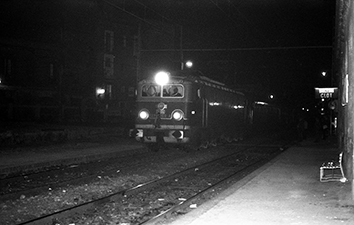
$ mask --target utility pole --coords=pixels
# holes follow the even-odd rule
[[[183,39],[182,41],[183,37],[183,27],[181,24],[180,29],[180,56],[181,66],[181,70],[185,69],[184,68],[184,63],[183,48],[183,41],[182,43]]]
[[[136,40],[135,46],[136,62],[136,85],[139,82],[140,78],[141,62],[141,23],[139,23],[137,39]]]

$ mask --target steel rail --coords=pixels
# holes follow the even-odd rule
[[[221,157],[198,165],[179,171],[170,175],[165,176],[161,178],[146,182],[147,183],[140,184],[134,187],[117,192],[111,194],[106,196],[83,203],[78,205],[61,210],[45,215],[23,222],[18,225],[33,224],[53,224],[57,221],[64,218],[70,217],[71,215],[83,213],[85,211],[98,205],[113,201],[117,201],[125,197],[152,187],[167,180],[177,177],[181,176],[192,171],[196,171],[196,168],[200,169],[209,165],[213,163],[217,162],[234,155],[240,154],[251,148],[257,147],[257,144],[247,148],[243,149],[239,151]],[[179,205],[184,205],[193,200],[192,199],[188,200]],[[209,188],[204,191],[198,193],[197,196],[211,189]],[[167,211],[165,213],[176,211],[172,209]],[[243,169],[250,167],[254,164],[247,166]],[[211,187],[223,182],[221,181]],[[224,179],[226,182],[227,178]]]
[[[4,201],[13,199],[18,198],[22,195],[29,196],[33,196],[41,193],[55,186],[73,185],[85,182],[89,180],[92,180],[98,176],[106,177],[116,173],[117,169],[107,169],[106,171],[99,173],[91,174],[79,175],[75,177],[60,181],[59,182],[55,180],[54,181],[43,183],[45,184],[29,187],[24,187],[27,189],[23,189],[7,192],[0,194],[0,201]],[[69,166],[61,167],[57,169],[43,171],[31,173],[23,174],[22,176],[5,178],[0,180],[0,185],[5,186],[3,183],[9,183],[13,180],[23,179],[24,176],[35,176],[39,175],[53,171],[56,172],[65,168],[73,171],[68,171],[75,173],[78,168],[79,170],[81,166],[73,168]],[[138,166],[143,165],[143,163],[140,163],[133,166]],[[139,156],[143,156],[148,153],[143,153]],[[127,166],[124,169],[132,167],[131,166]],[[30,177],[32,180],[37,178]]]
[[[113,193],[109,195],[90,201],[52,213],[35,218],[18,224],[19,225],[31,224],[36,225],[52,223],[59,219],[68,217],[76,213],[81,213],[95,206],[95,205],[117,200],[132,194],[138,191],[142,191],[152,186],[156,185],[165,181],[166,180],[181,176],[182,175],[194,170],[197,168],[201,168],[206,166],[209,164],[213,163],[231,156],[232,155],[239,154],[247,149],[230,154],[224,156],[201,164],[182,170],[170,175],[165,176],[161,178],[150,181],[147,182],[128,189]]]

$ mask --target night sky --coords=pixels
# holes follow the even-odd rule
[[[140,0],[151,14],[163,17],[166,22],[173,23],[183,27],[182,44],[184,51],[184,59],[189,59],[193,61],[196,69],[200,70],[208,76],[234,87],[255,86],[261,86],[264,94],[269,93],[275,94],[279,101],[295,104],[301,106],[314,101],[314,87],[327,86],[331,85],[329,81],[321,77],[321,71],[331,72],[332,66],[332,48],[334,32],[335,6],[335,0],[294,0],[290,1],[278,0],[240,0],[236,1],[224,0]]]
[[[314,101],[314,87],[331,86],[330,79],[321,78],[321,71],[327,71],[331,76],[332,66],[332,47],[334,34],[335,0],[128,0],[101,0],[97,2],[105,3],[114,10],[118,16],[125,13],[133,19],[135,14],[147,21],[139,21],[146,24],[150,21],[159,21],[174,28],[171,40],[175,53],[166,57],[166,54],[156,51],[147,52],[143,53],[147,64],[154,66],[158,69],[163,68],[174,70],[180,68],[180,46],[182,42],[183,60],[192,60],[194,64],[193,68],[200,71],[210,78],[223,82],[231,87],[237,88],[254,87],[261,100],[267,99],[268,94],[274,94],[278,102],[301,107]],[[159,49],[168,48],[161,42],[156,41],[154,48]],[[35,10],[46,13],[45,7],[52,7],[50,2]],[[73,1],[65,0],[63,8],[73,6]],[[11,13],[20,16],[31,10],[23,10],[23,12]],[[53,19],[55,24],[57,16],[51,14],[47,17]],[[76,0],[82,4],[91,2],[84,0]],[[167,29],[160,32],[168,33]],[[23,32],[23,36],[30,35]],[[59,10],[58,15],[63,14]],[[32,6],[28,2],[28,7]]]

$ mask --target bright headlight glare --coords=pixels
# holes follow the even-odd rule
[[[182,119],[183,117],[183,112],[178,110],[178,111],[173,112],[172,117],[176,120],[178,121]]]
[[[139,112],[139,117],[144,120],[148,119],[149,117],[149,112],[144,110],[143,110]]]
[[[169,74],[167,72],[161,71],[162,72],[158,72],[155,76],[155,82],[160,85],[164,85],[168,83],[169,81]]]

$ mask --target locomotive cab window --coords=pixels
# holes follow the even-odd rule
[[[165,85],[163,88],[163,97],[171,97],[182,98],[184,95],[184,89],[183,85],[177,84],[173,84],[175,85]]]
[[[146,84],[142,86],[142,92],[141,92],[143,97],[159,97],[161,92],[161,87],[158,85]]]

